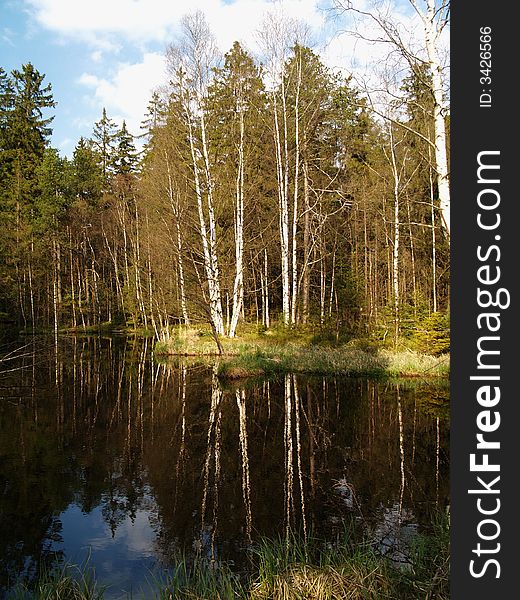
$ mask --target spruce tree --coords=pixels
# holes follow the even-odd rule
[[[166,117],[166,108],[158,93],[159,92],[154,92],[151,99],[148,104],[147,111],[140,127],[143,133],[136,137],[145,138],[146,141],[144,150],[147,151],[153,146],[154,136],[160,127],[164,126]]]
[[[139,159],[138,153],[136,149],[133,136],[128,132],[125,121],[123,121],[121,129],[116,132],[115,139],[115,144],[114,165],[115,173],[119,175],[129,175],[136,172]]]
[[[18,70],[12,70],[12,99],[9,99],[10,89],[7,96],[9,102],[3,137],[3,142],[10,164],[11,180],[9,188],[11,198],[19,207],[28,208],[35,196],[36,190],[36,170],[41,162],[50,136],[52,132],[50,125],[54,117],[44,117],[44,110],[55,106],[50,84],[43,86],[44,75],[40,74],[30,62]]]
[[[24,171],[28,174],[33,174],[38,162],[42,160],[45,147],[52,132],[50,125],[54,117],[43,117],[44,110],[56,106],[52,94],[52,89],[50,84],[43,87],[44,76],[35,69],[32,64],[22,65],[21,71],[13,70],[12,77],[14,92],[13,107],[8,120],[7,133],[7,142],[11,148],[15,149],[19,159],[23,162]]]
[[[82,136],[76,146],[73,155],[71,167],[72,172],[72,176],[70,184],[72,194],[77,200],[82,200],[91,206],[95,206],[98,202],[102,194],[103,178],[102,169],[98,162],[95,150],[92,147]]]
[[[116,133],[116,126],[113,120],[108,117],[104,107],[101,119],[94,124],[93,135],[92,139],[94,147],[98,154],[99,158],[99,164],[101,168],[104,189],[108,189],[109,180],[113,172],[114,153]]]

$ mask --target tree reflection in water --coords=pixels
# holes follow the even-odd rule
[[[228,387],[220,385],[213,368],[176,361],[166,364],[154,363],[150,341],[124,338],[70,337],[45,350],[41,343],[18,361],[19,370],[3,374],[0,407],[0,582],[3,587],[20,573],[35,574],[42,558],[58,548],[68,557],[72,541],[86,552],[93,536],[77,521],[73,532],[71,518],[96,526],[97,543],[127,545],[140,531],[141,541],[134,539],[133,572],[139,571],[139,551],[167,566],[179,551],[217,561],[233,561],[237,569],[247,566],[246,549],[261,536],[278,537],[291,531],[325,536],[333,540],[347,518],[355,517],[364,529],[385,538],[387,530],[413,529],[428,521],[428,512],[437,504],[441,507],[448,502],[448,424],[442,413],[430,413],[428,400],[448,398],[449,386],[406,381],[397,385],[363,380],[286,375],[280,379]],[[95,549],[90,557],[99,575]],[[141,576],[149,574],[143,565]]]

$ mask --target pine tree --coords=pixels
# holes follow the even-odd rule
[[[104,190],[108,189],[109,180],[113,172],[114,153],[116,133],[116,126],[112,119],[107,116],[106,109],[103,108],[101,119],[94,124],[93,135],[92,139],[94,147],[98,154],[99,158],[99,164],[101,168]]]

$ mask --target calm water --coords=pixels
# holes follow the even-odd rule
[[[0,500],[0,589],[6,589],[22,573],[32,576],[44,556],[57,554],[77,563],[89,558],[101,583],[109,584],[113,598],[130,591],[135,595],[153,571],[171,567],[179,553],[230,562],[238,572],[247,568],[248,549],[262,536],[278,537],[291,528],[332,539],[353,516],[379,549],[399,560],[398,540],[407,538],[428,521],[431,509],[448,504],[448,421],[431,408],[431,400],[442,406],[449,394],[448,385],[405,382],[399,385],[335,377],[286,376],[273,381],[222,387],[210,367],[177,362],[155,364],[149,342],[122,338],[69,338],[61,340],[57,349],[41,340],[25,347],[19,359],[0,363]]]

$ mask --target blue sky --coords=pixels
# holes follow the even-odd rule
[[[236,38],[253,53],[257,52],[257,32],[264,20],[266,11],[283,8],[284,14],[307,23],[313,40],[322,46],[321,54],[330,66],[349,71],[356,65],[377,55],[375,47],[367,48],[336,32],[344,25],[337,20],[330,20],[330,13],[324,10],[327,0],[216,0],[0,0],[0,64],[7,72],[29,61],[46,77],[45,81],[51,84],[57,106],[54,113],[52,145],[65,155],[70,155],[80,136],[90,136],[94,122],[100,118],[103,107],[107,108],[108,115],[120,124],[124,118],[131,133],[137,134],[153,89],[167,81],[163,56],[167,44],[175,40],[181,16],[196,9],[203,9],[222,52],[227,52]],[[407,5],[398,0],[392,4]],[[403,19],[409,18],[403,10]]]

